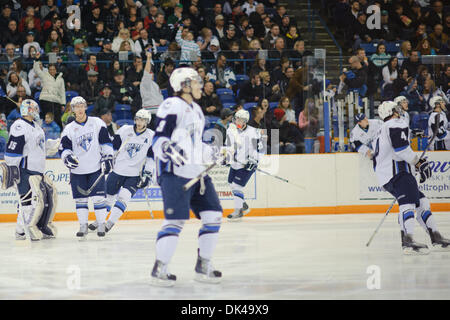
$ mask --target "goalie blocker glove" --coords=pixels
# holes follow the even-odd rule
[[[167,141],[163,143],[162,148],[163,153],[172,161],[174,165],[179,166],[183,166],[186,164],[187,160],[185,156],[184,157],[184,152],[175,142],[171,142]]]
[[[79,166],[79,162],[76,156],[70,154],[64,158],[64,163],[66,167],[70,169],[74,169],[78,167]]]
[[[102,173],[106,174],[105,175],[109,174],[112,170],[113,164],[113,156],[111,155],[106,155],[101,157],[101,167]]]
[[[426,159],[428,158],[423,158],[418,161],[416,165],[416,169],[417,169],[420,175],[420,183],[422,183],[432,176],[432,172],[428,162]]]
[[[11,187],[20,182],[20,172],[18,167],[16,166],[9,166],[5,163],[4,162],[0,164],[1,180],[1,188],[5,190]]]

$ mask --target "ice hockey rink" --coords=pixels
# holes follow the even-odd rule
[[[246,217],[240,222],[229,222],[224,219],[214,260],[215,267],[223,272],[223,282],[217,285],[199,283],[193,280],[197,245],[197,235],[200,224],[198,220],[190,220],[182,232],[170,269],[178,278],[175,286],[171,288],[157,288],[149,285],[150,271],[154,261],[155,237],[163,220],[121,220],[102,241],[94,233],[90,233],[86,241],[78,241],[74,235],[78,229],[78,222],[56,222],[59,232],[58,238],[36,242],[14,240],[14,223],[0,223],[0,250],[2,254],[0,262],[0,299],[186,299],[191,300],[302,299],[450,299],[450,252],[432,252],[426,256],[403,256],[401,250],[397,214],[390,214],[368,249],[365,245],[384,214],[345,214],[338,215],[255,217]],[[435,213],[435,218],[443,234],[450,237],[450,213]],[[416,222],[417,240],[429,242],[423,230]]]

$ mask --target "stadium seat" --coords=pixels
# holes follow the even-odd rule
[[[122,127],[124,125],[134,125],[134,121],[130,119],[119,119],[121,120],[117,120],[116,123],[119,127]]]
[[[222,94],[224,95],[219,95],[219,98],[222,104],[227,103],[231,103],[235,104],[236,103],[236,99],[235,99],[234,95],[226,94]]]
[[[223,103],[223,107],[226,108],[231,108],[235,106],[235,104],[233,103]]]
[[[168,46],[158,46],[157,48],[157,52],[159,53],[166,52],[168,50]]]
[[[245,103],[243,106],[244,109],[248,111],[249,110],[257,105],[257,103],[255,102],[248,102],[250,103]]]
[[[113,120],[116,121],[126,119],[130,119],[131,121],[132,117],[131,109],[130,105],[122,104],[117,104],[115,107],[115,111],[113,114]]]
[[[216,91],[217,95],[234,95],[233,91],[231,89],[225,88],[218,88]]]
[[[66,102],[70,102],[72,98],[79,95],[80,94],[76,91],[66,91]]]
[[[396,53],[400,51],[401,43],[402,42],[387,42],[385,43],[386,47],[386,52],[389,53]]]
[[[363,43],[359,46],[364,49],[366,54],[367,55],[375,53],[377,48],[377,44],[375,43]]]
[[[161,91],[161,95],[162,94],[164,99],[167,99],[168,97],[168,90],[166,89],[162,89]]]
[[[102,48],[100,47],[89,47],[89,49],[90,53],[94,53],[95,54],[100,52]]]
[[[90,105],[87,107],[87,111],[86,112],[88,116],[90,116],[95,106],[96,105]]]
[[[279,103],[277,102],[270,102],[269,105],[269,110],[273,110],[277,107]]]
[[[244,74],[240,74],[236,75],[236,81],[239,87],[242,83],[243,83],[249,80],[249,76],[248,76]]]
[[[66,47],[67,54],[68,53],[73,53],[74,52],[74,48],[75,47],[70,46]]]
[[[34,95],[34,99],[38,104],[39,102],[39,100],[41,91],[37,91]]]

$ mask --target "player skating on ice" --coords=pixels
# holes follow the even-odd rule
[[[372,142],[377,136],[379,130],[383,124],[383,121],[376,119],[369,119],[362,113],[358,113],[355,117],[357,124],[352,130],[350,134],[350,141],[354,150],[361,154],[363,156],[372,159],[373,153],[372,146]]]
[[[428,246],[415,242],[413,238],[414,230],[414,216],[416,212],[416,219],[429,235],[434,249],[449,249],[450,241],[442,237],[438,231],[436,223],[430,209],[430,203],[423,193],[419,191],[418,185],[414,175],[417,170],[420,175],[420,184],[431,176],[431,170],[426,158],[420,159],[412,150],[409,143],[409,129],[405,121],[400,118],[396,103],[387,100],[379,106],[378,113],[384,123],[380,130],[379,136],[373,144],[375,151],[373,157],[374,169],[381,186],[395,197],[399,205],[399,213],[398,220],[401,227],[401,235],[402,247],[404,254],[429,254]]]
[[[151,145],[153,140],[154,132],[146,127],[151,121],[151,114],[146,109],[141,109],[135,114],[135,125],[124,125],[118,130],[113,140],[113,147],[116,153],[113,169],[106,181],[107,207],[107,213],[111,210],[111,214],[106,223],[105,230],[107,232],[112,228],[125,211],[128,203],[134,195],[138,189],[146,187],[152,179],[155,169]],[[98,226],[98,222],[96,221],[88,226],[90,230],[96,230]]]
[[[247,125],[249,118],[249,112],[242,109],[235,113],[233,121],[227,130],[227,138],[226,145],[231,146],[234,151],[231,158],[230,169],[228,177],[228,182],[232,191],[234,200],[234,212],[226,217],[231,220],[239,220],[250,211],[249,207],[245,201],[244,192],[244,188],[247,183],[256,170],[260,158],[263,154],[262,138],[260,130]]]
[[[15,235],[17,240],[26,240],[26,230],[32,241],[56,237],[57,229],[52,223],[55,213],[57,197],[57,192],[51,180],[44,175],[45,169],[46,153],[50,154],[49,149],[56,146],[53,155],[57,150],[57,145],[60,141],[51,140],[46,143],[43,129],[39,126],[39,105],[33,100],[27,99],[22,102],[20,109],[21,117],[13,123],[10,129],[5,155],[5,162],[0,165],[2,173],[2,188],[7,189],[16,184],[20,198],[19,208]]]
[[[71,100],[71,106],[75,114],[75,120],[68,124],[64,129],[62,134],[60,150],[61,154],[61,158],[70,171],[70,181],[72,192],[76,205],[76,211],[80,225],[80,229],[76,236],[82,238],[86,236],[88,232],[88,199],[91,198],[94,208],[96,219],[98,223],[97,235],[104,238],[105,232],[106,205],[105,186],[105,176],[112,170],[113,152],[112,143],[105,124],[100,118],[87,116],[86,112],[87,106],[85,99],[79,95]]]
[[[195,279],[199,281],[218,283],[222,277],[221,273],[212,267],[211,260],[217,243],[222,217],[222,208],[210,177],[206,175],[185,192],[183,186],[204,171],[205,167],[203,158],[211,155],[212,148],[201,142],[205,123],[204,116],[201,107],[193,100],[201,97],[203,84],[201,78],[193,68],[180,68],[173,71],[169,80],[176,97],[167,98],[160,106],[157,112],[155,136],[153,142],[153,151],[155,156],[158,182],[161,188],[163,198],[164,218],[162,229],[157,233],[156,248],[156,259],[151,274],[151,284],[162,286],[173,286],[177,277],[168,272],[168,265],[176,249],[179,235],[189,217],[190,208],[202,223],[198,236],[198,254],[195,269]]]
[[[429,117],[428,126],[428,132],[434,132],[437,126],[437,133],[436,137],[434,141],[430,146],[430,150],[450,150],[450,135],[449,126],[446,114],[447,111],[444,99],[440,96],[436,96],[430,99],[430,105],[433,106],[433,110]]]

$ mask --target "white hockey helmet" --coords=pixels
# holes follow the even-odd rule
[[[147,121],[148,124],[151,120],[151,114],[148,110],[144,109],[141,109],[137,111],[135,115],[135,118],[139,118],[144,119]]]
[[[83,97],[79,96],[74,96],[76,97],[73,97],[70,103],[70,104],[72,108],[76,106],[77,105],[84,105],[87,109],[87,103],[85,99]]]
[[[430,99],[430,105],[433,109],[435,108],[437,103],[441,103],[442,102],[445,106],[445,102],[444,99],[440,96],[435,96]]]
[[[180,92],[185,87],[190,87],[191,80],[192,81],[196,81],[202,86],[203,86],[203,82],[197,71],[192,68],[186,67],[181,67],[183,68],[178,68],[173,71],[171,75],[169,80],[170,84],[175,92]]]
[[[395,98],[394,101],[396,103],[399,105],[401,105],[399,104],[405,100],[408,102],[409,102],[407,98],[404,96],[399,96]]]
[[[394,114],[394,112],[398,112],[397,105],[398,104],[392,101],[386,101],[379,105],[378,108],[378,114],[381,119],[384,120],[390,116]]]
[[[243,109],[241,109],[237,111],[234,116],[235,119],[243,119],[245,122],[246,124],[249,120],[250,116],[248,111]]]
[[[22,117],[27,116],[31,116],[36,120],[40,119],[39,118],[39,114],[40,110],[39,106],[34,100],[30,99],[26,99],[21,103],[20,108],[20,113]]]

